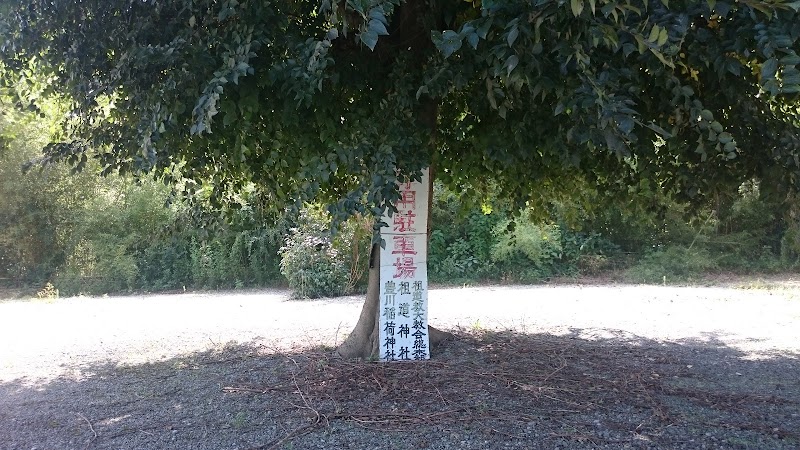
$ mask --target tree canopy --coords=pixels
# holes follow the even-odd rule
[[[52,97],[69,104],[59,139],[45,148],[43,161],[67,160],[78,168],[97,157],[105,172],[155,173],[221,204],[235,205],[247,186],[257,186],[266,204],[278,209],[314,198],[324,198],[341,218],[352,212],[377,213],[395,197],[397,172],[413,175],[432,164],[438,179],[469,197],[479,197],[489,185],[518,204],[548,195],[569,195],[577,179],[611,195],[627,196],[640,189],[663,191],[684,199],[699,199],[752,178],[766,180],[777,192],[798,188],[800,179],[800,1],[501,0],[449,1],[425,0],[82,0],[30,0],[0,3],[1,88],[21,107],[34,109]]]

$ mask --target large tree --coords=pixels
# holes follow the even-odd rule
[[[431,166],[437,178],[470,198],[480,198],[487,186],[517,206],[570,192],[577,183],[589,183],[609,196],[624,196],[642,186],[662,190],[678,198],[696,200],[755,178],[779,192],[800,186],[800,1],[552,0],[321,0],[27,0],[3,5],[1,82],[19,106],[36,109],[37,103],[54,95],[72,105],[64,119],[61,139],[45,148],[42,161],[66,160],[80,168],[91,157],[99,159],[106,172],[154,173],[193,192],[200,188],[216,205],[229,205],[244,186],[258,186],[267,203],[277,210],[314,199],[326,201],[338,220],[354,213],[380,215],[397,197],[397,177],[417,177],[422,168]],[[350,357],[374,352],[377,273],[372,270],[369,294],[358,326],[341,351]]]

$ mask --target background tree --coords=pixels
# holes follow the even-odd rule
[[[553,196],[568,196],[575,186],[588,182],[609,197],[623,197],[638,189],[656,190],[697,202],[757,177],[765,189],[784,193],[797,188],[800,162],[798,127],[800,3],[784,1],[561,0],[448,2],[428,0],[258,1],[177,0],[173,1],[90,0],[79,2],[33,0],[4,7],[3,84],[23,107],[37,108],[38,99],[61,95],[72,105],[63,121],[64,139],[46,147],[42,161],[66,160],[80,169],[94,156],[106,172],[154,173],[193,194],[201,187],[217,206],[236,205],[235,196],[246,186],[258,186],[267,203],[277,211],[322,198],[339,221],[355,212],[377,216],[397,198],[396,177],[414,177],[431,164],[439,180],[470,198],[480,199],[489,184],[513,205],[535,204]],[[373,281],[359,325],[341,351],[349,356],[372,353],[377,273]]]
[[[47,282],[68,255],[64,243],[67,239],[63,225],[70,223],[85,200],[94,194],[96,184],[91,174],[69,177],[69,167],[52,166],[38,172],[34,176],[24,177],[22,173],[23,164],[37,155],[48,142],[47,138],[52,122],[34,120],[29,114],[22,114],[10,108],[5,109],[0,106],[0,277],[13,283],[24,282],[39,284]]]

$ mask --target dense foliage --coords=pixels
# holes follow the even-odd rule
[[[74,176],[65,166],[54,165],[22,175],[21,164],[36,154],[48,133],[47,121],[8,113],[0,115],[0,134],[4,135],[0,164],[0,286],[11,283],[46,292],[45,285],[63,295],[117,293],[158,290],[251,287],[288,283],[299,297],[328,296],[362,290],[370,237],[368,219],[351,221],[335,235],[329,234],[331,218],[318,207],[307,207],[298,218],[287,217],[278,227],[263,218],[253,204],[243,203],[229,225],[198,229],[188,216],[193,210],[178,200],[165,208],[169,189],[162,184],[123,177],[97,178],[95,165]],[[560,276],[596,275],[630,266],[624,278],[639,282],[675,282],[721,271],[748,273],[796,269],[800,255],[800,203],[794,198],[777,201],[763,194],[757,182],[747,182],[732,194],[733,199],[702,211],[699,218],[686,222],[684,206],[657,195],[639,203],[660,205],[645,211],[638,202],[613,208],[591,208],[591,201],[552,205],[543,213],[527,209],[508,227],[514,212],[505,200],[489,194],[482,209],[465,207],[460,196],[437,183],[434,192],[429,262],[430,278],[436,283],[537,282]],[[596,192],[586,187],[573,197],[590,199]]]
[[[5,91],[33,109],[56,94],[70,103],[61,138],[46,150],[44,160],[64,159],[81,168],[96,157],[103,172],[154,171],[190,192],[202,191],[215,206],[236,206],[240,193],[255,185],[276,213],[314,198],[328,201],[336,217],[357,211],[378,213],[395,195],[396,169],[410,175],[432,163],[440,180],[467,198],[482,199],[491,183],[498,196],[519,205],[568,198],[579,184],[589,183],[606,197],[629,197],[644,189],[700,202],[755,178],[762,181],[762,190],[782,195],[799,185],[798,99],[800,88],[800,3],[785,1],[560,0],[449,2],[431,0],[255,1],[184,0],[164,1],[97,0],[73,1],[30,0],[2,3],[1,78]]]
[[[614,252],[645,252],[648,269],[630,275],[644,279],[663,278],[666,271],[742,268],[743,261],[764,268],[796,265],[800,236],[796,195],[800,176],[800,3],[792,1],[501,0],[462,2],[427,0],[260,1],[250,0],[26,0],[0,0],[0,96],[5,104],[45,114],[54,103],[62,113],[49,142],[29,139],[45,153],[6,153],[2,176],[0,258],[4,275],[44,281],[107,280],[91,290],[247,285],[276,279],[276,251],[304,233],[300,228],[283,243],[285,225],[275,225],[312,200],[328,204],[335,222],[357,213],[378,215],[395,198],[398,173],[411,177],[428,164],[444,187],[458,193],[459,206],[446,199],[432,216],[449,220],[431,235],[431,273],[441,279],[460,277],[530,280],[601,267]],[[67,161],[86,178],[66,178],[64,167],[50,166],[23,180],[17,165],[32,158],[37,163]],[[169,209],[149,209],[168,195],[148,175],[195,200],[195,209],[178,202]],[[227,212],[229,227],[188,229],[186,216],[212,219]],[[141,181],[89,182],[95,174],[133,174]],[[3,124],[3,134],[23,134],[24,124]],[[688,264],[667,268],[677,258]]]
[[[372,234],[371,222],[353,218],[337,233],[331,234],[331,217],[317,207],[309,206],[301,211],[294,227],[289,230],[285,240],[285,245],[280,249],[281,257],[280,268],[295,296],[305,298],[312,298],[326,296],[337,296],[352,293],[354,289],[364,287],[365,281],[366,266],[363,262],[368,258]]]
[[[64,295],[83,293],[101,294],[145,290],[255,286],[283,284],[278,269],[278,251],[285,232],[285,225],[269,224],[249,205],[241,209],[228,226],[203,229],[196,228],[190,216],[193,209],[178,201],[165,208],[169,195],[169,187],[151,180],[134,180],[129,177],[98,178],[99,167],[91,161],[84,172],[73,174],[65,165],[52,165],[23,174],[23,163],[38,154],[51,131],[49,121],[7,111],[0,112],[0,134],[4,137],[0,152],[0,285],[19,285],[39,288],[49,281]]]
[[[77,212],[78,204],[91,193],[92,180],[86,175],[71,178],[67,178],[68,168],[60,166],[50,167],[30,177],[23,177],[21,173],[22,164],[36,154],[41,147],[47,143],[48,134],[38,132],[39,127],[47,128],[48,123],[32,122],[29,118],[1,111],[0,118],[0,204],[0,278],[47,278],[52,271],[64,261],[66,255],[59,243],[65,236],[56,228]]]

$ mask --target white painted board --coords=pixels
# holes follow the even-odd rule
[[[380,330],[380,357],[381,361],[423,360],[430,359],[428,331],[427,227],[428,205],[429,195],[428,172],[426,168],[421,182],[401,183],[400,188],[401,197],[396,206],[399,211],[390,217],[387,212],[382,219],[388,226],[381,228],[381,236],[385,244],[381,249],[379,326]]]

